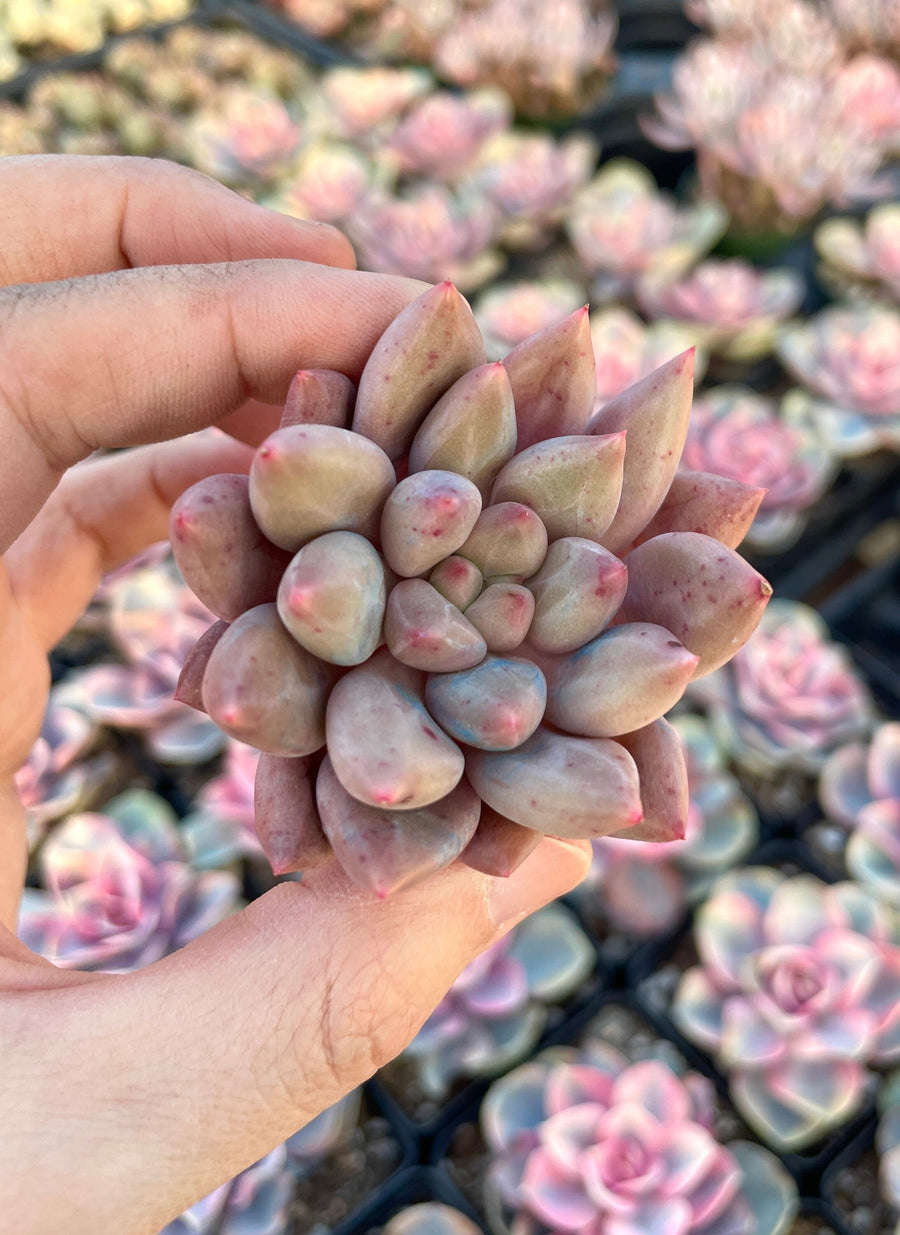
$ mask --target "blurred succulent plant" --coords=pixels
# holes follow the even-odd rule
[[[589,975],[596,961],[594,949],[572,914],[561,905],[552,904],[534,914],[489,948],[465,969],[400,1058],[415,1061],[421,1089],[430,1097],[443,1098],[457,1079],[496,1075],[523,1059],[534,1047],[546,1025],[548,1005],[568,998]]]
[[[896,58],[900,57],[900,14],[893,0],[827,0],[828,10],[840,33],[842,40],[853,50],[874,50]]]
[[[347,220],[348,231],[357,248],[361,267],[369,270],[403,275],[430,281],[452,278],[464,291],[477,288],[495,276],[504,263],[494,244],[501,224],[496,210],[481,197],[457,193],[443,185],[422,182],[398,196],[376,191],[360,201],[352,218]]]
[[[384,8],[389,0],[269,0],[279,7],[292,19],[319,38],[329,38],[342,33],[356,18],[373,14]]]
[[[641,165],[625,158],[609,161],[576,197],[566,219],[569,237],[586,272],[593,277],[592,298],[599,303],[632,294],[637,278],[651,276],[667,282],[682,275],[717,242],[727,225],[727,215],[719,204],[709,200],[694,206],[678,206],[670,196],[659,191],[650,173]]]
[[[280,1145],[262,1159],[197,1202],[165,1228],[160,1235],[282,1235],[287,1228],[289,1207],[293,1195],[295,1180],[290,1167],[286,1146]]]
[[[379,172],[368,156],[349,143],[323,140],[305,145],[291,173],[278,183],[273,194],[262,201],[264,205],[295,217],[336,224],[343,223],[353,215],[366,195],[374,188],[379,179]]]
[[[255,828],[254,785],[259,756],[255,749],[233,739],[228,738],[222,772],[208,781],[200,791],[195,809],[182,820],[180,831],[191,865],[196,869],[213,869],[227,866],[241,857],[259,855],[262,851]]]
[[[847,867],[853,878],[864,884],[878,896],[894,905],[900,906],[900,722],[879,724],[869,745],[854,743],[834,751],[823,767],[819,784],[820,801],[827,816],[850,830],[846,853]]]
[[[317,96],[307,101],[311,129],[331,137],[352,141],[363,149],[375,148],[394,131],[401,115],[416,101],[431,93],[435,81],[427,70],[409,68],[340,66],[327,71],[321,76]]]
[[[1,76],[11,76],[20,66],[19,54],[27,59],[35,54],[45,57],[48,52],[58,55],[88,52],[100,47],[108,34],[125,32],[148,24],[180,20],[193,8],[193,0],[0,0],[0,26],[8,49],[6,71],[0,70]]]
[[[714,1093],[710,1082],[694,1072],[678,1076],[668,1062],[652,1058],[633,1063],[605,1043],[591,1040],[581,1051],[560,1048],[548,1051],[494,1083],[482,1104],[481,1124],[493,1157],[486,1185],[487,1207],[495,1230],[520,1234],[587,1231],[600,1235],[690,1235],[718,1231],[744,1235],[786,1235],[798,1208],[796,1186],[774,1156],[753,1143],[718,1144],[713,1133]]]
[[[362,1106],[362,1090],[357,1088],[336,1102],[295,1133],[284,1143],[294,1172],[301,1177],[309,1173],[325,1158],[346,1143],[359,1122]]]
[[[885,294],[900,303],[900,204],[891,202],[874,207],[864,221],[848,218],[830,218],[820,225],[814,235],[815,248],[823,262],[818,271],[820,279],[838,294],[866,298]]]
[[[94,720],[113,727],[145,731],[148,748],[155,759],[173,763],[201,763],[217,754],[224,746],[223,734],[214,725],[171,697],[186,654],[215,617],[185,586],[170,556],[159,563],[139,566],[121,573],[103,588],[103,602],[108,632],[126,664],[102,663],[70,674],[65,686],[70,703]]]
[[[698,716],[682,714],[671,721],[685,749],[690,801],[683,844],[650,844],[603,837],[593,842],[594,860],[587,877],[574,892],[576,899],[592,915],[598,908],[609,923],[631,935],[642,937],[659,934],[676,926],[689,905],[699,900],[719,874],[742,861],[754,846],[760,832],[757,811],[728,770],[709,725]]]
[[[833,750],[868,733],[874,716],[871,700],[845,649],[831,640],[827,626],[812,608],[794,601],[778,599],[770,605],[753,637],[724,670],[691,689],[693,696],[708,705],[715,730],[731,758],[743,768],[764,775],[786,768],[817,775]]]
[[[778,408],[774,401],[742,385],[721,385],[703,393],[695,400],[681,465],[693,470],[717,473],[766,490],[746,539],[750,546],[772,552],[790,547],[805,527],[809,508],[826,492],[836,472],[836,462],[821,438],[815,423],[807,413],[806,400],[789,394]]]
[[[880,1160],[879,1169],[880,1191],[886,1202],[896,1210],[900,1210],[900,1071],[895,1071],[879,1086],[878,1103],[880,1117],[875,1144]]]
[[[177,696],[208,713],[226,732],[263,750],[256,781],[257,830],[275,869],[283,873],[337,857],[351,877],[380,896],[428,876],[457,857],[490,874],[502,873],[532,831],[575,837],[627,832],[637,840],[667,839],[683,833],[688,788],[680,742],[662,717],[691,679],[722,665],[754,629],[772,590],[731,548],[752,520],[752,491],[735,482],[694,475],[692,497],[683,501],[675,471],[687,429],[692,381],[690,352],[677,358],[593,414],[595,374],[586,309],[520,344],[502,363],[486,365],[483,341],[466,301],[446,282],[423,293],[394,320],[368,357],[358,392],[342,374],[299,373],[288,395],[282,426],[259,447],[249,476],[210,477],[180,497],[169,524],[176,558],[200,597],[221,618],[190,652]],[[651,519],[656,535],[626,552]]]
[[[440,1202],[424,1202],[404,1208],[388,1221],[383,1228],[382,1235],[481,1235],[481,1228],[458,1210]]]
[[[795,1151],[809,1146],[856,1113],[866,1096],[868,1064],[886,1064],[900,1056],[900,962],[896,916],[857,883],[825,884],[809,874],[788,877],[769,867],[751,867],[722,876],[696,918],[694,936],[702,964],[685,972],[674,998],[673,1013],[679,1027],[690,1039],[712,1053],[729,1076],[730,1094],[740,1113],[763,1139],[781,1150]]]
[[[108,753],[89,756],[98,734],[97,723],[66,702],[66,689],[63,683],[51,690],[40,734],[26,762],[15,775],[16,790],[26,810],[29,848],[33,849],[40,840],[48,824],[71,812],[82,809],[101,791],[114,772],[115,758]]]
[[[477,191],[499,211],[502,221],[502,240],[507,247],[515,249],[534,249],[542,247],[570,208],[575,193],[585,185],[596,163],[597,147],[593,139],[580,132],[558,139],[547,133],[508,129],[485,142],[467,178]]]
[[[590,330],[597,374],[596,409],[600,409],[605,403],[679,354],[696,344],[699,332],[688,325],[673,321],[658,321],[647,325],[628,309],[613,306],[591,312],[590,317]],[[705,349],[697,347],[695,354],[695,382],[699,382],[705,373],[707,360]]]
[[[777,347],[778,355],[790,372],[810,390],[809,409],[830,448],[840,456],[855,457],[883,446],[900,451],[900,310],[884,305],[830,306],[802,323],[792,323],[782,329]]]
[[[208,104],[190,116],[185,125],[184,142],[186,160],[200,170],[235,187],[268,185],[289,171],[296,159],[303,139],[302,129],[279,97],[237,84],[222,87]]]
[[[441,180],[454,180],[474,162],[487,141],[494,135],[508,128],[512,118],[512,102],[503,90],[485,88],[459,95],[444,91],[436,91],[413,104],[391,136],[387,148],[397,160],[400,171],[404,174],[431,177]]]
[[[25,888],[19,923],[19,936],[31,948],[61,968],[122,972],[146,965],[183,946],[238,908],[238,883],[230,873],[219,871],[197,874],[186,862],[173,811],[164,801],[146,790],[130,790],[108,803],[103,814],[86,813],[69,816],[44,843],[38,861],[43,890]]]
[[[648,275],[637,284],[637,297],[641,308],[651,319],[668,318],[690,325],[706,348],[729,361],[755,361],[773,350],[778,325],[797,310],[804,296],[804,281],[798,273],[790,269],[760,270],[744,260],[736,259],[707,259],[681,280],[667,283]]]
[[[584,303],[584,291],[576,281],[561,278],[493,284],[481,294],[473,307],[476,320],[483,335],[488,360],[500,360],[529,336],[559,323]]]

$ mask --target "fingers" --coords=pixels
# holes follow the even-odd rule
[[[53,647],[86,607],[102,576],[155,542],[167,538],[170,508],[183,491],[204,477],[222,472],[248,472],[253,450],[213,428],[177,441],[149,446],[85,462],[68,472],[26,531],[18,538],[7,554],[7,568],[20,610],[46,651]]]
[[[12,780],[0,780],[0,933],[4,925],[11,931],[15,930],[28,859],[25,813]]]
[[[337,230],[324,224],[302,222],[257,206],[202,174],[160,159],[40,155],[4,158],[0,164],[0,233],[5,237],[0,257],[0,284],[36,283],[140,266],[219,262],[271,257],[284,257],[350,268],[356,264],[351,245]]]
[[[519,918],[572,887],[587,872],[589,848],[545,839],[509,880],[492,880],[457,864],[430,881],[379,904],[353,893],[332,867],[301,883],[286,883],[173,956],[140,973],[49,994],[20,992],[5,1029],[0,1019],[0,1052],[13,1078],[0,1146],[0,1192],[11,1229],[30,1233],[44,1229],[28,1221],[36,1190],[23,1181],[22,1161],[50,1200],[78,1196],[75,1212],[67,1205],[67,1235],[110,1229],[152,1235],[189,1204],[264,1154],[367,1077],[408,1042],[466,963]],[[102,1112],[103,1128],[92,1127],[88,1111]],[[45,1059],[43,1069],[28,1066],[31,1057]],[[65,1040],[64,1056],[53,1047]],[[29,1130],[40,1116],[40,1132]]]
[[[271,260],[121,271],[82,279],[0,290],[0,495],[0,550],[5,548],[36,512],[65,469],[100,446],[117,447],[177,437],[229,416],[252,398],[276,404],[284,399],[290,380],[299,367],[335,368],[356,378],[381,332],[424,286],[411,280],[289,261]]]

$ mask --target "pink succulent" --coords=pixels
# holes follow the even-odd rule
[[[576,193],[586,182],[596,162],[597,150],[595,142],[584,134],[575,134],[558,140],[546,133],[511,130],[497,134],[486,142],[470,172],[469,179],[477,194],[481,195],[498,210],[503,220],[503,238],[508,247],[533,248],[541,245],[551,230],[562,220]]]
[[[727,359],[743,361],[755,360],[771,351],[774,345],[777,326],[798,308],[804,296],[804,284],[800,275],[789,269],[760,270],[742,259],[707,259],[680,281],[668,283],[647,277],[638,284],[637,297],[642,310],[652,318],[670,318],[694,326],[705,346]]]
[[[191,117],[185,128],[184,141],[190,163],[202,171],[228,183],[238,185],[268,183],[285,173],[297,155],[301,145],[302,131],[281,100],[260,90],[238,85],[229,85],[220,89],[214,102]]]
[[[492,246],[499,226],[495,209],[482,199],[459,196],[436,184],[423,184],[400,198],[376,192],[362,201],[353,219],[348,222],[350,234],[358,249],[361,266],[365,269],[423,279],[430,282],[451,279],[464,291],[480,286],[494,276],[503,260]]]
[[[866,687],[853,667],[846,651],[831,640],[826,625],[814,610],[797,602],[777,598],[769,607],[754,635],[726,668],[691,688],[693,695],[709,705],[713,722],[729,754],[741,766],[764,775],[787,767],[815,775],[833,750],[868,733],[874,713]]]
[[[771,1155],[754,1146],[750,1151],[756,1170],[745,1173],[736,1151],[718,1144],[711,1132],[714,1096],[710,1082],[691,1072],[679,1078],[668,1064],[654,1058],[632,1063],[602,1042],[592,1041],[580,1052],[562,1049],[549,1051],[494,1083],[482,1106],[482,1126],[494,1159],[487,1182],[488,1205],[496,1203],[512,1217],[511,1228],[518,1235],[534,1235],[545,1231],[591,1235],[684,1235],[715,1230],[740,1235],[771,1235],[773,1227],[758,1224],[754,1199],[744,1183],[750,1180],[766,1189],[781,1222],[796,1208],[795,1190]]]
[[[182,821],[181,833],[193,867],[200,869],[223,867],[242,857],[259,855],[262,851],[255,825],[254,781],[259,760],[259,751],[230,737],[227,742],[222,772],[205,783],[199,793],[195,810]]]
[[[295,217],[338,223],[351,216],[364,196],[372,187],[375,177],[375,168],[366,155],[349,144],[323,140],[305,148],[289,178],[280,183],[276,194],[263,204]]]
[[[538,281],[523,281],[505,284],[495,283],[481,294],[474,306],[475,317],[484,337],[488,360],[500,360],[532,334],[561,322],[584,303],[584,291],[578,283],[565,279],[545,279]]]
[[[863,141],[893,153],[900,151],[900,71],[886,58],[873,55],[859,55],[842,68],[835,83],[834,104],[841,121],[858,134]]]
[[[547,1022],[547,1005],[569,997],[592,970],[597,959],[593,947],[570,911],[555,903],[537,912],[484,952],[465,969],[402,1056],[416,1062],[421,1086],[430,1096],[443,1097],[458,1077],[495,1075],[522,1059],[535,1045]]]
[[[666,320],[645,324],[635,314],[621,307],[610,307],[590,313],[590,326],[597,376],[596,410],[634,383],[649,375],[652,371],[696,343],[697,331],[690,326]],[[695,380],[699,383],[705,373],[707,358],[704,349],[698,348],[695,354]]]
[[[813,393],[809,408],[829,446],[839,455],[853,457],[883,446],[900,450],[900,311],[885,305],[830,306],[804,322],[793,323],[782,329],[777,348],[779,357],[791,373]]]
[[[320,38],[330,38],[339,34],[358,16],[372,14],[385,7],[387,0],[269,0],[284,10],[289,17]]]
[[[674,716],[672,723],[684,746],[690,797],[684,841],[657,844],[605,837],[592,842],[594,858],[589,874],[576,891],[576,897],[589,911],[592,903],[602,906],[603,915],[616,927],[638,937],[657,934],[675,927],[689,905],[701,898],[715,877],[744,859],[757,841],[759,830],[757,812],[728,769],[709,725],[696,715]]]
[[[892,202],[873,207],[864,222],[851,218],[830,218],[817,227],[814,238],[816,250],[825,263],[820,269],[820,277],[841,294],[870,297],[885,292],[896,302],[900,302],[900,204]]]
[[[900,1069],[893,1072],[879,1088],[878,1101],[881,1118],[876,1135],[876,1148],[880,1159],[879,1176],[882,1196],[894,1210],[900,1210]]]
[[[511,101],[503,91],[495,89],[481,89],[461,96],[442,91],[427,96],[413,106],[394,131],[387,148],[397,158],[401,172],[451,180],[475,160],[487,139],[509,126],[512,115]]]
[[[789,546],[803,530],[806,510],[825,493],[835,474],[835,462],[805,410],[805,403],[788,397],[778,410],[774,401],[740,385],[722,385],[700,395],[694,403],[681,465],[689,470],[716,473],[767,490],[746,540],[752,545],[771,551]]]
[[[364,142],[368,139],[392,130],[400,116],[410,104],[428,94],[433,86],[433,79],[427,71],[418,69],[379,67],[342,67],[328,70],[320,80],[322,115],[321,126],[332,136]]]
[[[876,895],[895,905],[900,905],[900,722],[879,724],[869,745],[854,743],[836,750],[824,764],[819,784],[819,797],[826,815],[850,830],[845,862],[853,878],[868,886]]]
[[[27,945],[60,967],[123,972],[151,963],[206,931],[237,908],[238,886],[234,875],[220,871],[197,874],[185,862],[173,811],[160,799],[147,791],[131,790],[107,805],[105,814],[71,815],[45,842],[38,861],[45,891],[26,889],[19,924],[19,935]]]
[[[787,877],[772,868],[752,867],[722,877],[699,912],[694,931],[701,964],[684,974],[672,1008],[678,1025],[689,1038],[713,1053],[730,1078],[730,1093],[741,1114],[762,1137],[779,1148],[793,1151],[809,1145],[856,1112],[865,1094],[868,1063],[887,1063],[900,1056],[900,948],[896,947],[897,921],[860,885],[845,883],[828,886],[809,874]]]
[[[577,196],[567,217],[567,228],[573,245],[586,270],[595,277],[593,298],[604,301],[632,291],[636,278],[648,275],[668,281],[680,275],[712,246],[724,230],[728,216],[716,202],[706,202],[683,208],[658,190],[652,176],[639,164],[625,158],[610,161]]]
[[[250,1167],[197,1202],[163,1229],[160,1235],[282,1235],[286,1228],[289,1207],[295,1188],[295,1179],[291,1169],[286,1146],[282,1144]]]

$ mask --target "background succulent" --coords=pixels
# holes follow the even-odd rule
[[[465,969],[401,1057],[416,1062],[419,1081],[426,1095],[444,1097],[456,1078],[497,1075],[526,1056],[536,1044],[547,1022],[547,1006],[570,996],[592,971],[596,958],[593,947],[570,911],[555,903],[533,915],[492,946]]]
[[[403,1209],[387,1222],[383,1229],[383,1235],[480,1235],[480,1229],[473,1221],[458,1210],[439,1202],[423,1202]]]
[[[146,790],[130,790],[107,804],[104,813],[71,814],[45,842],[37,861],[43,889],[26,888],[19,920],[19,936],[34,950],[60,967],[119,972],[149,964],[193,939],[239,907],[237,879],[225,871],[195,872],[186,862],[172,809],[161,799]]]
[[[867,885],[875,894],[895,905],[900,905],[900,722],[878,724],[870,744],[852,743],[833,752],[823,766],[819,784],[820,801],[827,817],[850,830],[846,852],[846,862],[852,877]]]
[[[695,382],[700,382],[706,370],[707,356],[704,348],[696,346],[698,332],[689,325],[665,320],[644,324],[631,310],[618,306],[610,306],[590,312],[591,337],[597,375],[596,407],[598,411],[608,401],[688,348],[695,347]]]
[[[598,1235],[643,1235],[652,1230],[672,1235],[718,1229],[757,1235],[781,1235],[790,1227],[797,1204],[795,1186],[774,1157],[756,1145],[719,1146],[712,1132],[714,1097],[710,1083],[693,1072],[680,1077],[662,1060],[648,1059],[633,1063],[601,1041],[591,1041],[580,1051],[561,1049],[547,1052],[494,1083],[482,1107],[482,1126],[493,1156],[487,1184],[487,1207],[500,1229],[529,1232],[590,1230]]]
[[[900,1147],[900,1072],[894,1071],[879,1089],[878,1100],[880,1119],[876,1136],[876,1146],[879,1157],[879,1178],[882,1195],[893,1209],[900,1210]]]
[[[863,221],[849,217],[836,217],[824,221],[814,232],[814,243],[822,262],[818,272],[821,280],[837,293],[865,297],[885,295],[895,302],[900,301],[900,203],[888,202],[872,208]]]
[[[212,477],[185,493],[173,509],[171,529],[176,559],[219,619],[192,650],[179,683],[179,698],[207,712],[226,732],[265,751],[257,772],[257,828],[277,872],[318,864],[334,853],[353,879],[383,896],[459,857],[487,873],[501,873],[532,831],[595,836],[629,830],[634,839],[657,840],[683,834],[688,785],[679,741],[662,716],[693,678],[721,665],[754,628],[772,589],[732,551],[752,517],[745,486],[695,474],[690,494],[667,507],[691,407],[691,353],[680,356],[594,414],[595,368],[584,309],[522,343],[500,364],[485,365],[484,344],[468,306],[449,283],[420,295],[390,326],[369,357],[357,394],[346,378],[327,372],[297,375],[279,428],[258,449],[249,477]],[[626,551],[656,511],[643,544]],[[672,574],[680,582],[671,593],[658,585]]]
[[[221,771],[203,784],[197,796],[194,808],[180,823],[180,834],[191,863],[195,869],[213,869],[226,866],[242,857],[262,855],[255,825],[254,784],[260,755],[257,750],[233,739],[228,739]]]
[[[828,886],[809,874],[787,877],[772,868],[752,867],[723,876],[697,914],[694,934],[701,965],[684,973],[673,1003],[674,1018],[684,1034],[713,1054],[729,1076],[731,1096],[741,1114],[761,1137],[779,1149],[795,1150],[810,1146],[857,1110],[866,1096],[868,1063],[888,1063],[900,1055],[900,949],[896,946],[897,920],[866,890],[851,882]]]
[[[770,551],[788,548],[805,528],[808,510],[827,490],[836,472],[836,462],[822,441],[814,421],[808,416],[806,400],[787,396],[778,407],[775,401],[736,383],[708,389],[695,400],[681,464],[693,470],[711,472],[766,489],[759,508],[747,536],[748,545]]]
[[[562,321],[584,304],[584,291],[577,281],[562,278],[548,279],[526,280],[508,283],[496,283],[479,295],[473,306],[475,317],[483,336],[488,360],[500,360],[528,337]]]
[[[900,310],[875,304],[828,307],[804,322],[783,327],[777,346],[778,355],[787,368],[810,392],[809,410],[829,447],[840,456],[852,457],[866,454],[879,447],[900,448]]]

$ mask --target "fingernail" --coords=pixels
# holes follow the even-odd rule
[[[498,932],[508,930],[526,916],[576,886],[584,877],[589,869],[591,858],[589,846],[546,837],[513,874],[505,878],[492,879],[488,899],[488,907],[491,919]]]

